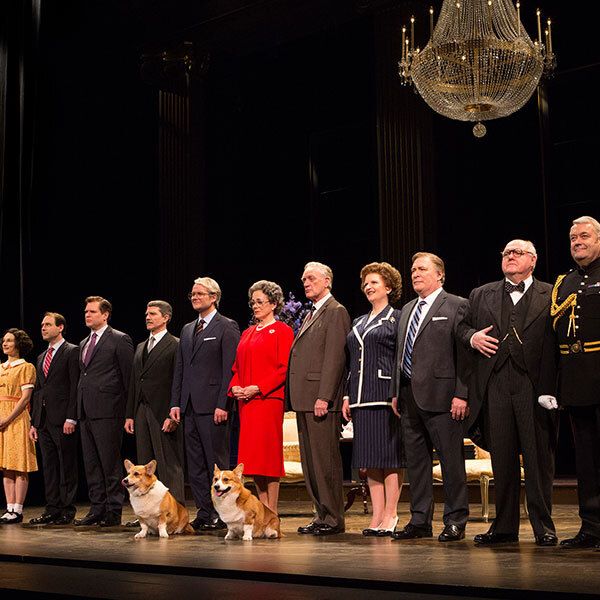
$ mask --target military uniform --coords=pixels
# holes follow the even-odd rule
[[[551,312],[558,340],[560,355],[559,378],[559,400],[570,412],[575,440],[580,514],[582,521],[581,532],[600,539],[600,257],[585,267],[578,267],[559,277],[553,289]]]

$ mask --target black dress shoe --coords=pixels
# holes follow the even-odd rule
[[[136,520],[132,520],[125,523],[125,527],[129,528],[133,528],[140,527],[140,524],[139,519],[134,519]]]
[[[200,530],[202,526],[206,524],[206,521],[203,519],[198,518],[200,517],[196,517],[195,519],[190,522],[190,526],[195,530]]]
[[[319,536],[332,535],[342,533],[344,533],[345,529],[341,527],[334,527],[326,524],[322,524],[315,529],[313,533],[314,536]]]
[[[600,539],[594,536],[581,532],[579,532],[575,537],[562,540],[560,543],[560,548],[571,549],[582,549],[595,547],[596,545],[600,544]]]
[[[394,540],[401,540],[421,538],[428,538],[433,536],[431,527],[420,526],[416,526],[410,523],[409,522],[402,530],[396,531],[391,534],[391,538]]]
[[[100,515],[98,515],[89,513],[89,514],[82,518],[74,521],[74,526],[90,526],[98,524],[104,518]]]
[[[23,521],[23,517],[22,513],[18,513],[10,512],[10,517],[6,517],[0,518],[0,524],[15,524],[20,523]]]
[[[314,534],[315,530],[322,526],[314,522],[311,522],[310,524],[306,526],[302,526],[298,527],[297,532],[300,534]]]
[[[73,518],[65,515],[63,515],[56,517],[52,522],[52,524],[57,525],[67,525],[72,523],[73,522]]]
[[[198,530],[203,531],[213,531],[227,529],[227,525],[219,518],[214,521],[204,523],[199,526]]]
[[[488,532],[483,534],[479,534],[474,537],[474,541],[476,545],[482,546],[486,546],[490,545],[499,544],[513,543],[518,542],[518,535],[512,534],[503,534],[491,532]]]
[[[108,514],[97,524],[101,527],[106,527],[121,526],[121,516],[119,515]]]
[[[362,530],[362,535],[365,536],[377,536],[379,531],[379,528],[367,528]]]
[[[30,519],[29,523],[33,525],[37,525],[46,524],[51,522],[55,520],[55,516],[50,513],[44,512],[41,516],[34,518]]]
[[[451,525],[446,525],[444,529],[440,534],[437,541],[443,542],[458,541],[464,539],[465,535],[465,527],[461,527],[452,523]]]
[[[553,534],[548,533],[543,535],[535,535],[535,541],[536,545],[541,546],[556,546],[558,542],[557,536]]]

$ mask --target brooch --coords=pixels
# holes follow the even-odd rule
[[[390,320],[392,323],[395,323],[395,318],[393,317],[391,317]]]
[[[270,329],[269,332],[271,334],[275,333],[275,329]]]

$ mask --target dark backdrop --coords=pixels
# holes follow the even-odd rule
[[[246,289],[255,279],[268,278],[302,298],[299,278],[306,260],[322,260],[334,267],[334,292],[354,317],[368,308],[357,286],[361,265],[383,258],[396,260],[406,276],[410,253],[426,248],[440,254],[447,262],[447,290],[466,296],[474,286],[499,277],[499,250],[512,237],[531,238],[539,250],[538,277],[550,280],[570,266],[567,237],[570,220],[583,214],[599,215],[596,192],[598,120],[593,103],[599,74],[598,45],[564,2],[545,0],[543,8],[552,15],[559,68],[556,77],[546,84],[547,110],[540,112],[537,95],[517,114],[488,124],[487,137],[475,140],[468,125],[433,114],[419,98],[399,111],[400,127],[412,128],[415,114],[426,125],[421,154],[430,175],[421,183],[425,209],[414,227],[420,240],[395,259],[382,252],[393,236],[408,237],[408,230],[386,228],[389,213],[381,210],[382,178],[380,80],[387,80],[392,97],[407,98],[414,92],[401,86],[392,67],[381,72],[380,22],[389,18],[407,22],[411,11],[427,19],[421,2],[315,0],[278,2],[155,0],[43,0],[40,4],[38,49],[33,24],[35,1],[6,0],[2,5],[2,95],[3,136],[0,250],[3,328],[20,325],[31,333],[40,352],[39,322],[45,309],[61,312],[69,319],[68,338],[76,343],[84,336],[82,299],[91,294],[102,294],[114,303],[113,325],[129,333],[137,344],[145,335],[143,316],[147,300],[159,297],[171,301],[176,309],[172,331],[194,317],[185,298],[194,277],[207,273],[223,285],[222,312],[247,325]],[[160,193],[159,84],[141,80],[141,56],[168,50],[187,41],[211,58],[194,88],[203,92],[192,97],[191,110],[202,114],[199,161],[186,162],[200,175],[190,198],[196,209],[168,221]],[[573,472],[568,426],[564,429],[559,472]],[[596,3],[586,7],[586,23],[599,21]],[[525,26],[533,33],[536,20],[523,9]],[[180,250],[163,250],[175,239]],[[401,165],[416,159],[416,154],[402,157]]]

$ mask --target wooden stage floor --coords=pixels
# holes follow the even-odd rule
[[[489,525],[477,519],[479,505],[470,506],[475,519],[468,524],[466,541],[448,544],[438,543],[436,536],[441,530],[441,505],[437,505],[433,539],[399,542],[384,538],[366,538],[359,534],[369,520],[357,502],[348,513],[346,534],[319,538],[297,535],[296,528],[310,521],[310,505],[305,502],[282,502],[280,506],[284,536],[281,540],[224,541],[222,532],[173,537],[167,540],[153,537],[138,541],[132,539],[136,530],[119,527],[109,529],[19,525],[0,526],[1,590],[11,590],[9,598],[138,598],[142,599],[190,597],[240,599],[320,599],[397,598],[401,599],[482,598],[600,598],[600,553],[593,550],[572,551],[536,547],[526,516],[521,517],[521,544],[492,548],[476,548],[472,541],[473,535],[486,531]],[[577,506],[559,505],[554,508],[559,538],[569,537],[578,531]],[[408,503],[401,502],[400,526],[409,520]],[[27,507],[25,513],[26,520],[40,514],[42,509]],[[128,505],[123,516],[123,522],[133,517]],[[80,507],[79,515],[83,517],[88,507]]]

